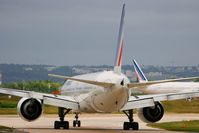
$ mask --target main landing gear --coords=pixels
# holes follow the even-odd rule
[[[60,129],[62,127],[64,129],[69,129],[69,122],[68,121],[64,121],[64,119],[65,115],[69,113],[70,111],[70,109],[66,109],[66,112],[65,109],[66,108],[58,107],[58,113],[60,120],[61,121],[55,121],[54,124],[54,129]]]
[[[128,129],[132,128],[132,130],[138,130],[139,128],[139,124],[136,122],[134,122],[133,117],[133,110],[129,110],[127,111],[122,111],[125,113],[129,120],[129,122],[124,122],[123,127],[124,130],[130,130]]]
[[[58,107],[58,113],[60,120],[61,121],[55,121],[54,124],[54,129],[60,129],[62,127],[64,129],[69,129],[69,122],[68,121],[64,121],[64,119],[65,115],[69,113],[71,110],[72,109],[67,109],[60,107]],[[75,116],[75,120],[73,122],[73,127],[77,127],[75,126],[80,127],[81,125],[81,121],[77,119],[80,117],[78,117],[78,113],[74,113],[77,114]]]

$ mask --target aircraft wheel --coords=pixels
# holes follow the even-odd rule
[[[130,123],[128,122],[124,122],[123,126],[123,130],[129,130],[130,128]]]
[[[63,125],[64,130],[65,129],[69,129],[69,122],[67,121],[63,121],[62,123]]]
[[[69,129],[69,122],[67,121],[55,121],[54,124],[54,129],[60,129],[62,127],[65,129]]]
[[[59,122],[60,121],[55,121],[54,124],[54,129],[60,129]]]
[[[138,130],[139,128],[139,124],[136,122],[132,122],[131,128],[134,130]]]
[[[136,122],[124,122],[123,127],[124,130],[129,130],[131,128],[134,130],[138,130],[139,128],[139,124]]]
[[[74,119],[73,123],[73,127],[76,127],[76,121]]]
[[[75,126],[80,127],[81,125],[81,121],[77,120],[79,121],[74,120],[73,123],[73,127],[77,127]]]
[[[79,122],[77,124],[79,128],[81,125],[81,121],[77,121]]]

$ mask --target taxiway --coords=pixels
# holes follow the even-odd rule
[[[53,125],[55,120],[59,120],[58,119],[57,115],[45,115],[41,116],[38,120],[31,122],[27,122],[21,119],[19,116],[15,115],[1,115],[0,118],[0,125],[2,125],[12,127],[18,129],[16,130],[32,133],[66,133],[64,132],[71,133],[122,133],[129,133],[129,131],[126,131],[122,130],[123,122],[128,120],[126,116],[122,114],[82,114],[81,113],[80,118],[82,125],[80,128],[76,127],[76,128],[72,127],[72,122],[74,118],[74,114],[71,114],[66,117],[70,124],[70,129],[66,131],[62,129],[58,130],[53,129],[54,125]],[[160,122],[172,121],[193,120],[199,119],[199,114],[165,114],[163,118]],[[146,123],[143,122],[139,120],[139,119],[136,114],[134,118],[136,120],[135,121],[139,122],[140,130],[138,131],[133,131],[133,133],[142,132],[149,133],[156,132],[171,133],[171,131],[166,131],[161,129],[157,129],[146,126]]]

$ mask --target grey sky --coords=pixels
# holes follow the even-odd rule
[[[5,0],[0,0],[0,63],[38,64],[67,65],[113,65],[115,53],[120,18],[122,5],[124,1],[114,0],[42,0],[17,0],[13,1]],[[199,65],[199,0],[126,0],[125,31],[124,29],[125,44],[123,60],[123,64],[131,64],[131,61],[134,57],[140,64],[153,65]]]

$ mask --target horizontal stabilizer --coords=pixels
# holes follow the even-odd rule
[[[48,74],[48,76],[49,76],[62,79],[68,80],[72,80],[80,82],[94,85],[106,88],[110,88],[116,84],[112,83],[103,82],[88,80],[75,78],[66,76],[52,74]]]
[[[80,82],[89,84],[98,86],[106,88],[110,88],[114,86],[115,85],[114,83],[102,82],[90,80],[82,79],[75,78],[66,76],[52,74],[48,74],[48,76],[49,76],[62,79],[67,80],[72,80]],[[128,88],[131,89],[129,88],[140,87],[148,86],[150,85],[162,83],[172,82],[181,81],[190,80],[194,80],[198,78],[199,78],[199,77],[187,77],[189,78],[185,78],[171,79],[165,80],[151,81],[139,83],[131,83],[127,84],[127,88]]]

